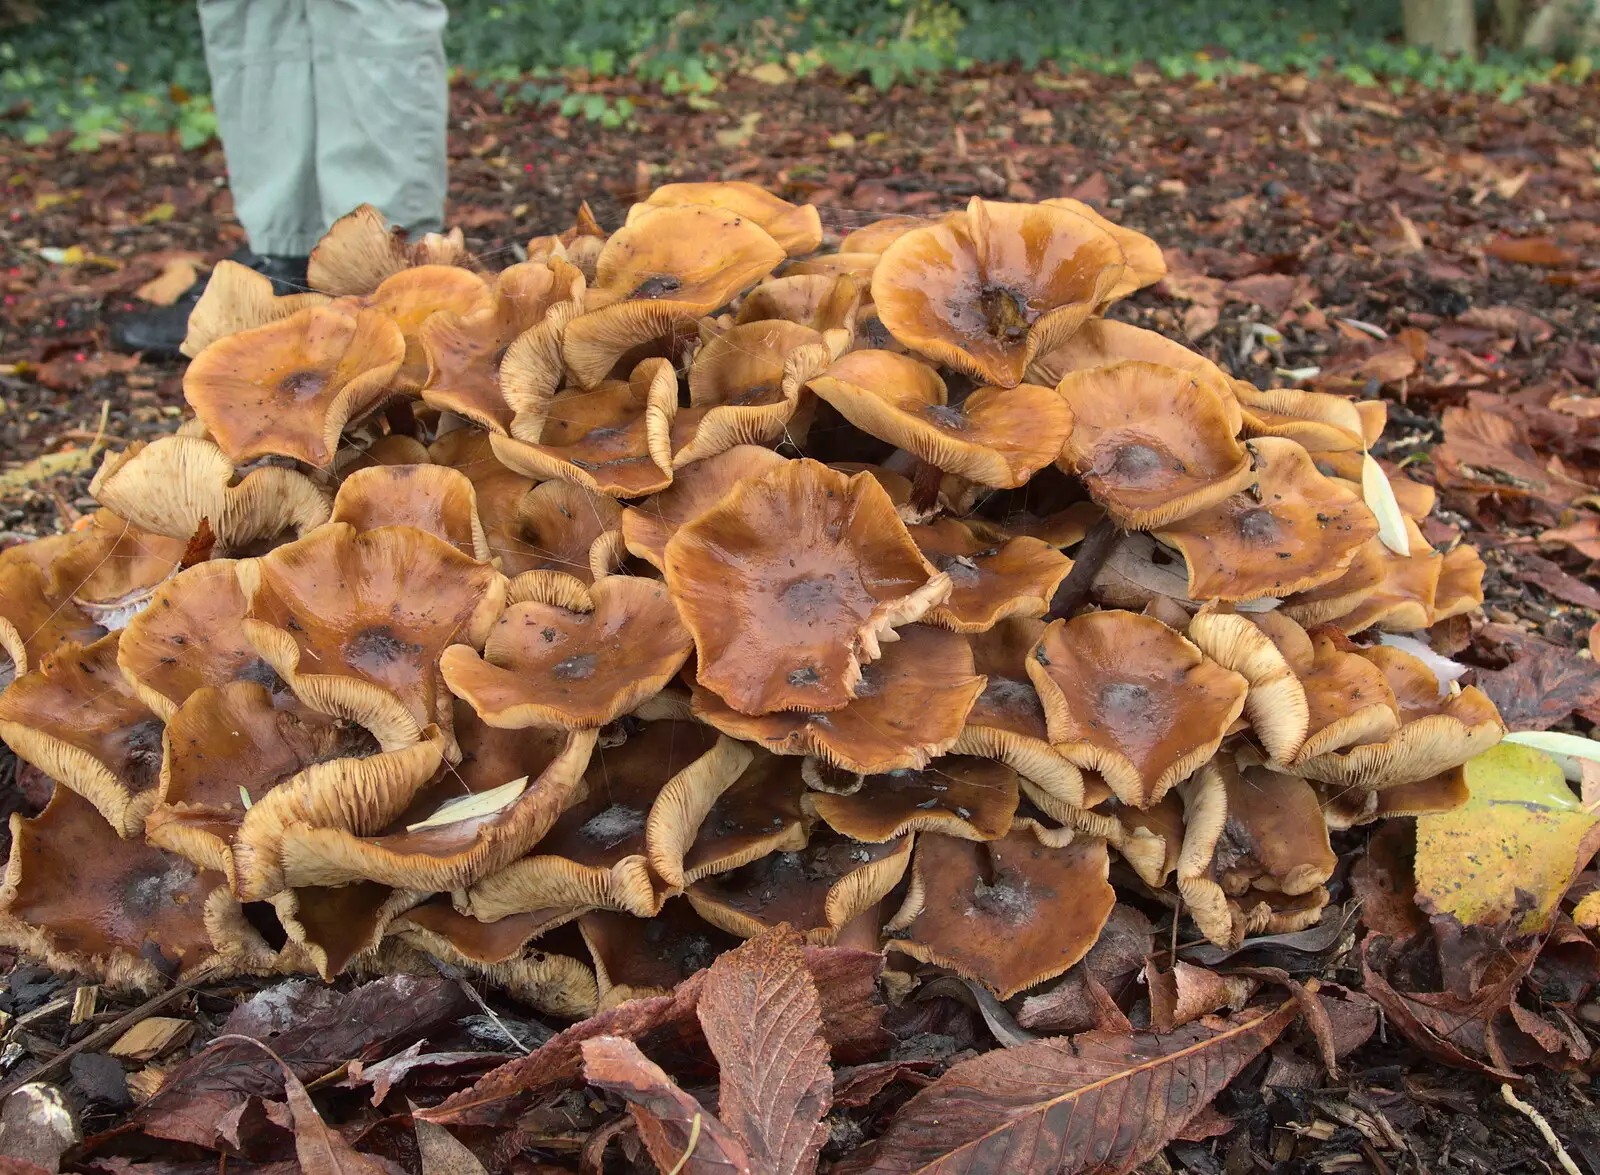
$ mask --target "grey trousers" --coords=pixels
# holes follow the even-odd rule
[[[443,0],[199,0],[198,6],[216,110],[236,212],[255,253],[304,257],[334,220],[363,203],[372,203],[394,223],[416,232],[442,229],[446,183],[447,77],[442,40],[447,14]]]

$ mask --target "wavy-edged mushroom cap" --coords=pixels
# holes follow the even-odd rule
[[[743,478],[762,476],[786,464],[788,460],[770,449],[754,445],[738,445],[676,471],[671,486],[621,511],[621,530],[627,551],[660,569],[664,566],[665,546],[680,526],[698,517],[715,505]]]
[[[1380,670],[1394,697],[1400,720],[1399,729],[1382,741],[1363,743],[1302,760],[1292,766],[1295,773],[1322,782],[1372,790],[1423,780],[1445,772],[1498,743],[1506,728],[1493,702],[1474,685],[1441,696],[1438,681],[1423,661],[1400,649],[1380,645],[1354,651]]]
[[[597,261],[594,287],[586,296],[587,312],[569,322],[562,341],[567,366],[583,386],[592,386],[607,376],[618,359],[631,349],[712,312],[771,272],[784,258],[784,248],[753,221],[728,210],[699,204],[651,208],[631,217],[628,225],[611,235]]]
[[[387,744],[414,740],[422,728],[450,718],[436,664],[445,647],[459,641],[479,645],[502,604],[505,578],[431,534],[404,525],[360,532],[345,523],[330,523],[297,542],[237,566],[240,583],[249,602],[249,615],[243,622],[248,639],[304,702],[317,710],[358,720]]]
[[[1078,213],[1099,226],[1116,240],[1124,255],[1125,269],[1121,280],[1108,297],[1108,300],[1117,300],[1158,281],[1167,273],[1167,266],[1161,248],[1154,240],[1142,233],[1107,219],[1090,205],[1070,197],[1041,200],[1042,205],[1065,208]]]
[[[529,260],[547,263],[554,259],[563,259],[577,267],[587,279],[592,280],[597,259],[609,234],[598,222],[587,200],[580,202],[573,224],[558,234],[537,236],[528,241],[526,248]]]
[[[1244,434],[1254,437],[1279,437],[1293,440],[1310,452],[1362,450],[1366,448],[1365,427],[1354,401],[1339,395],[1284,388],[1261,391],[1242,381],[1233,381],[1233,390],[1241,408]]]
[[[102,508],[91,515],[90,526],[66,536],[47,568],[52,597],[66,596],[91,620],[109,630],[119,630],[148,605],[158,587],[176,574],[189,553],[189,540],[156,535]]]
[[[117,662],[132,691],[154,712],[166,721],[198,689],[242,680],[282,690],[287,688],[250,642],[242,625],[248,606],[231,560],[211,560],[183,570],[156,590],[149,606],[128,622],[118,646]]]
[[[714,747],[668,781],[651,808],[645,832],[650,868],[672,888],[680,890],[704,877],[728,871],[773,852],[802,850],[807,843],[809,822],[801,808],[805,787],[801,759],[776,755],[723,736]]]
[[[1423,629],[1434,623],[1438,588],[1444,568],[1444,559],[1426,540],[1414,519],[1405,518],[1409,555],[1399,555],[1377,539],[1369,540],[1367,546],[1376,556],[1383,576],[1375,587],[1350,609],[1331,619],[1347,634],[1352,635],[1371,627],[1393,632],[1405,632]],[[1301,595],[1285,599],[1285,606],[1299,619]]]
[[[381,312],[332,304],[309,308],[276,322],[217,340],[193,360],[183,376],[185,398],[228,458],[236,463],[270,455],[289,456],[321,468],[331,464],[343,428],[385,399],[406,352],[401,329]]]
[[[877,220],[851,231],[841,239],[838,252],[846,253],[882,254],[892,243],[914,229],[922,228],[934,223],[935,218],[912,215],[894,215]]]
[[[689,406],[678,411],[672,422],[673,466],[679,469],[741,444],[763,443],[780,438],[798,408],[803,384],[827,365],[834,353],[819,332],[785,320],[764,320],[735,325],[707,339],[689,369]]]
[[[462,750],[460,764],[446,764],[389,827],[372,836],[359,836],[346,829],[291,825],[282,833],[280,853],[286,883],[293,887],[344,885],[357,880],[375,881],[398,888],[426,892],[459,890],[506,866],[534,847],[568,808],[584,796],[584,774],[599,736],[594,731],[524,730],[512,734],[489,727],[464,713],[457,715],[456,734]]]
[[[1210,758],[1243,709],[1248,689],[1247,679],[1207,658],[1195,645],[1157,620],[1123,611],[1102,611],[1051,623],[1025,664],[1044,706],[1051,740],[1063,755],[1082,768],[1100,771],[1119,799],[1136,807],[1147,807]]]
[[[1004,999],[1064,972],[1089,952],[1117,901],[1108,879],[1109,858],[1104,841],[1078,836],[1063,848],[1045,846],[1029,828],[1021,827],[996,840],[976,842],[930,832],[918,838],[911,883],[903,906],[890,923],[890,947],[925,962],[949,968],[980,983]]]
[[[565,481],[548,481],[529,487],[529,480],[517,477],[515,481],[496,477],[487,488],[481,481],[477,488],[480,513],[491,553],[505,574],[515,577],[530,572],[560,572],[586,584],[594,580],[591,550],[621,527],[622,508],[616,500]]]
[[[751,717],[734,709],[713,692],[694,683],[693,715],[727,734],[757,744],[781,755],[813,755],[840,769],[862,774],[921,768],[934,757],[948,750],[962,733],[966,718],[985,681],[974,673],[972,653],[964,636],[923,625],[908,625],[897,631],[899,639],[884,646],[881,659],[863,667],[854,698],[842,709],[819,713],[785,711]]]
[[[1331,877],[1338,860],[1330,845],[1317,794],[1306,780],[1258,766],[1237,767],[1226,753],[1216,760],[1227,796],[1227,819],[1215,850],[1213,866],[1223,890],[1236,898],[1251,888],[1297,896],[1314,891]]]
[[[490,629],[481,657],[469,644],[445,649],[439,666],[452,692],[466,700],[489,725],[509,729],[544,726],[594,730],[630,712],[673,678],[687,659],[692,643],[663,584],[646,579],[611,574],[583,591],[589,607],[584,611],[533,600],[511,604]]]
[[[718,735],[693,721],[650,722],[620,745],[595,750],[586,773],[588,797],[567,809],[535,847],[532,854],[477,882],[468,892],[468,909],[484,921],[548,906],[584,906],[620,910],[647,917],[658,911],[664,895],[647,868],[645,831],[649,812],[668,781],[712,748]]]
[[[943,470],[991,487],[1010,488],[1024,484],[1040,469],[1057,459],[1073,425],[1073,411],[1053,389],[1023,382],[1007,387],[980,386],[956,406],[948,405],[946,386],[935,370],[910,357],[887,351],[861,350],[849,352],[809,382],[809,387],[853,424]]]
[[[459,227],[446,234],[428,232],[420,240],[407,242],[405,231],[392,227],[380,211],[370,204],[364,204],[336,220],[311,251],[308,266],[308,283],[315,289],[334,295],[365,295],[376,289],[385,279],[415,264],[455,265],[467,258],[463,235]]]
[[[1289,618],[1267,613],[1270,618],[1243,615],[1213,604],[1207,606],[1188,621],[1187,636],[1199,649],[1218,664],[1243,676],[1249,685],[1244,712],[1263,747],[1274,761],[1288,762],[1305,743],[1310,721],[1307,689],[1297,671],[1312,668],[1312,646],[1304,631]]]
[[[1380,540],[1374,539],[1359,547],[1344,575],[1320,587],[1288,597],[1282,603],[1282,612],[1307,628],[1335,621],[1356,609],[1378,590],[1385,578],[1387,549]]]
[[[1394,463],[1374,458],[1391,486],[1401,513],[1419,521],[1431,513],[1436,503],[1437,493],[1434,487],[1404,476]],[[1322,472],[1350,483],[1359,493],[1361,485],[1366,452],[1361,450],[1314,452],[1314,461]],[[1373,406],[1384,408],[1383,401],[1356,401],[1358,411]],[[1381,437],[1381,429],[1377,436],[1368,438],[1369,445]]]
[[[453,909],[447,897],[439,896],[403,912],[389,924],[387,935],[443,962],[461,967],[546,1014],[579,1019],[595,1013],[599,996],[595,975],[588,964],[558,951],[541,949],[535,938],[581,915],[581,910],[538,912],[512,916],[494,923],[484,923]]]
[[[1098,773],[1083,773],[1081,788],[1085,796],[1081,805],[1065,802],[1024,776],[1019,778],[1024,802],[1019,808],[1018,822],[1028,821],[1040,843],[1057,846],[1067,844],[1079,833],[1102,840],[1126,861],[1138,877],[1153,889],[1161,889],[1176,866],[1183,833],[1182,808],[1175,790],[1146,810],[1120,804]],[[1034,808],[1062,827],[1050,829],[1031,813]]]
[[[878,658],[880,640],[897,627],[914,622],[948,596],[950,578],[927,565],[897,515],[889,497],[868,473],[848,477],[812,460],[796,460],[764,476],[742,479],[718,504],[677,530],[665,550],[665,577],[673,599],[696,644],[698,680],[738,711],[752,715],[790,709],[812,712],[840,709],[855,696],[862,665]]]
[[[985,686],[966,716],[966,724],[950,753],[988,757],[1008,764],[1024,778],[1056,797],[1060,803],[1081,807],[1084,802],[1083,777],[1079,768],[1062,757],[1050,743],[1044,708],[1028,676],[1025,663],[1046,628],[1043,620],[1016,617],[1000,621],[987,631],[969,637],[975,668],[985,679]]]
[[[316,764],[346,759],[353,787],[365,786],[367,773],[384,771],[384,763],[368,761],[383,754],[372,736],[357,726],[312,711],[252,681],[237,681],[219,686],[203,686],[193,691],[168,721],[164,737],[159,802],[146,818],[144,832],[149,841],[205,867],[232,875],[231,842],[247,812],[274,788]]]
[[[908,836],[878,844],[857,843],[825,829],[816,829],[804,849],[771,853],[733,870],[697,881],[685,894],[702,919],[742,938],[751,938],[784,922],[800,931],[809,943],[830,945],[852,920],[875,907],[901,880],[911,860],[912,837]]]
[[[932,832],[972,840],[994,840],[1009,833],[1019,800],[1017,772],[1000,761],[966,756],[943,756],[918,769],[904,769],[866,776],[861,786],[847,795],[817,792],[807,796],[807,805],[836,832],[862,842],[881,843],[911,832]]]
[[[702,205],[735,213],[764,229],[791,258],[810,253],[820,248],[822,236],[821,214],[813,204],[795,205],[779,198],[757,185],[741,181],[671,183],[658,187],[648,195],[643,203],[630,207],[626,222],[630,227],[656,208],[686,205]]]
[[[154,801],[161,761],[162,721],[133,692],[116,665],[119,633],[113,633],[89,645],[64,644],[43,659],[37,668],[18,678],[0,696],[0,736],[19,757],[89,801],[122,836],[137,836],[149,805]]]
[[[476,561],[488,562],[492,555],[477,508],[476,494],[471,480],[457,470],[434,464],[400,464],[369,467],[349,474],[341,484],[335,498],[331,521],[346,523],[360,533],[390,526],[410,527],[434,535]]]
[[[49,545],[38,552],[41,556],[61,550],[62,544],[48,540],[36,540],[0,553],[0,691],[38,665],[43,657],[66,643],[89,644],[105,635],[106,630],[72,600],[70,589],[52,585],[48,559],[39,563],[21,550],[39,543]]]
[[[1183,803],[1183,825],[1182,842],[1176,869],[1176,884],[1185,908],[1203,935],[1214,944],[1230,948],[1237,946],[1246,932],[1243,914],[1236,905],[1231,904],[1216,875],[1215,859],[1217,847],[1228,820],[1227,791],[1219,764],[1215,759],[1204,764],[1178,787]]]
[[[767,320],[785,320],[821,332],[842,330],[853,336],[862,301],[862,284],[849,275],[797,274],[767,280],[750,291],[741,303],[736,318],[736,324]]]
[[[556,305],[581,303],[585,284],[582,273],[558,258],[546,264],[532,261],[512,265],[496,277],[489,303],[464,312],[448,307],[424,320],[416,333],[428,367],[421,391],[424,402],[443,411],[452,411],[493,432],[508,432],[514,412],[501,389],[501,364],[517,337],[541,324]]]
[[[1249,452],[1234,437],[1223,401],[1214,390],[1189,373],[1155,364],[1129,361],[1067,374],[1057,389],[1072,409],[1074,422],[1061,456],[1062,468],[1081,476],[1091,495],[1121,524],[1134,530],[1161,527],[1215,505],[1250,484],[1254,476]]]
[[[913,541],[932,565],[949,576],[952,587],[948,599],[926,615],[925,621],[960,632],[982,632],[1011,616],[1038,617],[1047,614],[1056,589],[1074,564],[1054,546],[1038,538],[1019,536],[997,542],[979,535],[965,521],[944,517],[909,528]]]
[[[219,554],[241,552],[255,544],[282,541],[285,536],[298,537],[329,519],[328,497],[308,478],[292,470],[270,465],[256,468],[241,477],[215,440],[201,437],[174,435],[132,444],[123,453],[108,453],[90,484],[90,493],[101,503],[146,531],[186,541],[196,534],[203,520],[211,527]]]
[[[537,422],[537,441],[493,434],[490,439],[496,458],[512,469],[541,480],[556,478],[617,499],[638,497],[664,489],[672,481],[671,428],[678,406],[677,378],[670,361],[650,358],[636,366],[627,381],[608,380],[589,390],[572,389],[551,398],[545,418]],[[520,417],[512,428],[520,434],[524,426]]]
[[[682,981],[711,964],[719,955],[738,946],[740,939],[702,919],[686,899],[670,899],[656,916],[646,919],[611,911],[592,911],[579,919],[579,928],[592,958],[599,987],[598,1009],[604,1011],[628,1000],[668,994]]]
[[[213,267],[200,297],[188,316],[185,337],[179,352],[192,359],[216,340],[227,335],[269,324],[313,306],[325,305],[330,299],[327,294],[313,291],[277,296],[271,277],[236,261],[223,259]]]
[[[423,325],[434,314],[469,315],[493,308],[493,293],[487,282],[475,272],[455,265],[423,264],[407,268],[386,278],[369,294],[354,300],[353,305],[378,311],[400,328],[405,344],[404,358],[390,385],[394,388],[410,392],[420,391],[427,378],[429,363],[420,338]]]
[[[1481,606],[1484,602],[1483,579],[1486,569],[1484,561],[1475,548],[1467,544],[1460,544],[1443,554],[1431,617],[1434,623],[1455,616],[1465,614]]]
[[[987,384],[1015,387],[1036,354],[1049,351],[1070,336],[1105,301],[1123,278],[1123,252],[1111,235],[1080,214],[1063,208],[991,202],[974,197],[965,214],[905,233],[887,247],[872,275],[872,299],[884,324],[904,344]]]
[[[339,887],[286,890],[270,898],[278,919],[290,941],[302,949],[308,962],[326,982],[344,972],[355,960],[376,950],[390,924],[399,914],[418,904],[427,895],[397,890],[370,881]]]
[[[1309,717],[1307,736],[1292,760],[1296,763],[1353,745],[1384,741],[1399,728],[1399,705],[1380,668],[1354,651],[1337,629],[1317,629],[1307,634],[1303,641],[1294,638],[1289,617],[1257,620],[1289,659],[1305,689]]]
[[[0,939],[45,961],[52,969],[92,974],[114,987],[152,989],[164,982],[163,966],[189,976],[219,959],[206,925],[207,904],[216,890],[219,901],[228,899],[222,875],[206,872],[135,837],[120,838],[89,802],[66,787],[57,787],[42,814],[30,820],[15,812],[10,819],[11,851],[0,896]]]
[[[1317,471],[1308,453],[1295,441],[1265,436],[1247,444],[1254,457],[1256,485],[1209,508],[1158,529],[1157,538],[1182,552],[1188,568],[1188,595],[1195,599],[1248,600],[1270,595],[1278,598],[1319,587],[1342,576],[1362,544],[1378,534],[1378,522],[1359,494]]]

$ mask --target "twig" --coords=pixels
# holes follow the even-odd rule
[[[452,977],[458,986],[495,1025],[512,1044],[525,1054],[530,1054],[531,1050],[516,1036],[510,1030],[497,1014],[468,981],[457,975]]]
[[[1509,1084],[1502,1084],[1500,1093],[1504,1102],[1530,1119],[1551,1149],[1563,1170],[1569,1175],[1584,1175],[1570,1156],[1543,1115],[1530,1104],[1518,1098]]]
[[[1093,582],[1109,557],[1124,532],[1107,516],[1094,525],[1085,537],[1077,553],[1072,568],[1055,591],[1046,620],[1065,619],[1087,600]]]

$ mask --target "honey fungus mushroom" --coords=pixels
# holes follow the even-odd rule
[[[621,531],[627,551],[659,569],[663,569],[666,545],[681,525],[699,516],[716,504],[742,479],[767,474],[787,463],[787,459],[770,449],[754,445],[739,445],[691,464],[675,472],[673,483],[665,489],[628,507],[621,513]]]
[[[945,756],[920,767],[866,775],[860,786],[847,794],[815,792],[807,796],[807,805],[834,831],[861,842],[884,843],[910,832],[931,832],[971,840],[993,840],[1009,834],[1019,801],[1017,774],[1012,768],[993,760],[964,756]]]
[[[740,713],[757,714],[783,710],[823,711],[841,709],[855,696],[863,664],[876,659],[886,633],[915,621],[949,594],[949,578],[931,568],[914,546],[887,495],[869,474],[847,477],[811,460],[798,460],[761,477],[742,480],[718,504],[678,530],[664,551],[668,589],[697,647],[697,679]]]
[[[404,231],[396,231],[377,208],[365,203],[338,219],[311,251],[308,266],[308,283],[316,290],[333,295],[360,296],[372,293],[388,278],[408,268],[423,265],[453,266],[466,259],[465,241],[459,227],[445,234],[431,232],[414,241],[406,241]]]
[[[49,538],[0,551],[0,692],[39,663],[46,654],[67,643],[89,644],[105,634],[105,629],[72,601],[70,587],[55,582],[50,570],[50,557],[61,545]]]
[[[1047,542],[1026,535],[994,542],[979,536],[969,524],[947,517],[908,528],[914,540],[928,561],[951,578],[951,592],[947,600],[926,614],[925,621],[960,632],[983,632],[1010,616],[1040,617],[1049,611],[1055,592],[1072,568],[1072,561]]]
[[[356,470],[344,478],[335,497],[331,521],[348,524],[360,533],[390,526],[409,527],[432,534],[478,562],[488,562],[492,556],[478,511],[475,488],[464,474],[444,466],[422,463],[377,466]]]
[[[820,214],[814,205],[795,205],[779,199],[757,185],[740,181],[672,183],[654,189],[643,203],[630,207],[627,223],[632,225],[654,208],[684,205],[701,205],[733,212],[762,228],[792,257],[814,252],[821,245],[822,229]]]

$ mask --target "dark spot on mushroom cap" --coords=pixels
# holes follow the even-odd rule
[[[923,409],[923,414],[939,426],[952,431],[965,431],[969,425],[968,418],[960,409],[941,405],[929,405]]]
[[[552,669],[552,675],[560,680],[574,681],[586,679],[594,674],[597,664],[597,656],[592,653],[583,653],[571,656],[557,663]]]
[[[368,627],[359,631],[346,640],[344,650],[346,661],[353,667],[370,674],[378,674],[398,660],[421,655],[423,646],[404,640],[387,624]]]
[[[680,289],[683,283],[677,276],[669,274],[657,274],[647,278],[635,289],[633,297],[646,300],[661,298]]]
[[[1234,517],[1234,526],[1238,534],[1247,542],[1258,545],[1271,544],[1277,542],[1281,534],[1281,526],[1278,520],[1268,509],[1259,507],[1242,512]]]
[[[304,400],[314,398],[324,390],[328,381],[327,373],[313,370],[298,370],[289,373],[278,382],[278,387],[281,392],[296,400]]]

